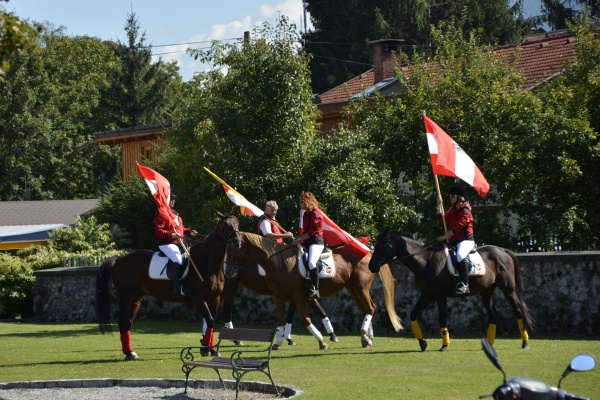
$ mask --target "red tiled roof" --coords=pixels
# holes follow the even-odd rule
[[[568,62],[573,62],[575,58],[576,38],[565,30],[536,34],[527,36],[521,44],[504,46],[495,50],[494,54],[510,59],[517,49],[521,49],[517,65],[518,70],[525,76],[524,88],[529,89],[559,73]],[[374,70],[372,69],[320,95],[319,98],[322,104],[348,101],[353,96],[374,85]]]

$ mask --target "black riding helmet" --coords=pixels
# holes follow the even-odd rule
[[[462,186],[457,184],[457,185],[452,186],[449,191],[449,194],[452,194],[457,195],[463,197],[466,201],[467,197],[467,196],[465,188]]]

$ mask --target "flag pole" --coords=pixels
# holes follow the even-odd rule
[[[444,230],[444,234],[448,233],[447,232],[447,227],[445,218],[444,213],[443,201],[443,197],[442,197],[437,174],[434,174],[434,176],[436,187],[437,195],[436,202],[437,204],[437,198],[442,198],[442,202],[443,203],[438,205],[439,212],[440,210],[441,212],[441,216],[443,224]]]
[[[183,238],[178,238],[179,242],[183,248],[188,257],[189,262],[191,263],[199,278],[201,282],[205,282],[204,281],[197,268],[189,252],[182,239]]]

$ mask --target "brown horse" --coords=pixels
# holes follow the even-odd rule
[[[267,282],[275,300],[277,325],[280,330],[275,343],[279,345],[283,342],[283,328],[285,321],[285,304],[286,298],[294,301],[301,316],[303,325],[307,328],[319,343],[320,350],[326,348],[322,336],[314,326],[311,321],[308,309],[309,302],[306,298],[305,280],[299,271],[297,263],[297,246],[277,243],[256,234],[241,232],[242,245],[235,253],[235,260],[251,258],[265,269]],[[363,347],[371,347],[373,335],[371,320],[376,308],[369,292],[375,276],[367,269],[371,257],[370,253],[361,258],[345,253],[343,254],[334,254],[335,266],[335,275],[331,278],[320,280],[320,293],[322,297],[328,297],[338,293],[343,287],[349,291],[364,317],[361,329],[361,342]],[[384,266],[379,274],[383,284],[385,304],[391,321],[396,331],[402,329],[401,321],[395,312],[394,305],[394,287],[393,278],[388,266]]]
[[[118,322],[123,352],[126,356],[124,360],[134,360],[138,357],[132,348],[130,331],[133,321],[144,296],[148,295],[165,302],[179,303],[188,302],[196,305],[196,313],[207,321],[208,327],[202,343],[207,346],[214,345],[214,320],[224,284],[224,278],[222,267],[228,242],[238,248],[241,244],[238,219],[234,216],[217,212],[219,221],[211,233],[201,242],[191,247],[189,251],[193,265],[189,265],[189,270],[182,280],[183,287],[188,291],[184,296],[172,294],[173,285],[170,279],[154,279],[150,277],[149,268],[154,252],[147,250],[136,250],[119,257],[114,257],[104,262],[98,271],[97,280],[97,294],[96,301],[98,322],[102,333],[110,330],[110,282],[111,278],[115,287],[120,306]]]
[[[234,249],[229,245],[227,260],[235,260],[233,261],[225,261],[224,271],[225,277],[225,284],[221,298],[222,300],[222,309],[221,313],[227,327],[233,327],[233,314],[236,295],[239,289],[240,285],[253,292],[262,295],[273,296],[273,292],[269,286],[266,277],[264,273],[259,272],[259,266],[256,261],[250,257],[244,259],[241,252],[236,253]],[[319,314],[330,338],[331,342],[339,342],[331,323],[324,310],[315,298],[308,303]],[[294,317],[297,309],[294,301],[289,301],[286,316],[286,322],[284,330],[284,337],[287,341],[289,345],[296,345],[295,341],[291,338],[291,329]],[[274,349],[278,349],[279,345],[274,345]]]
[[[423,338],[417,319],[420,312],[433,302],[437,302],[442,341],[441,351],[445,351],[449,344],[450,338],[447,326],[447,297],[455,297],[456,278],[447,270],[445,246],[441,241],[428,246],[420,242],[386,230],[378,235],[369,268],[372,272],[377,273],[381,264],[397,260],[407,267],[414,274],[417,286],[421,294],[410,315],[413,332],[418,340],[422,351],[426,349],[427,343]],[[480,295],[488,315],[489,323],[487,334],[488,341],[493,344],[496,334],[497,313],[493,301],[494,290],[498,287],[508,301],[517,318],[522,341],[522,348],[528,348],[529,337],[527,331],[533,328],[534,322],[523,299],[523,286],[517,257],[511,250],[487,245],[478,248],[477,252],[481,255],[485,268],[485,274],[481,276],[469,276],[470,293],[465,296]]]

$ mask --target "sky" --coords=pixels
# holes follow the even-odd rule
[[[146,35],[146,43],[153,46],[152,51],[156,61],[160,57],[165,61],[175,60],[179,63],[181,75],[185,81],[190,80],[194,72],[209,69],[185,53],[186,48],[209,48],[211,40],[241,39],[245,30],[249,31],[265,22],[275,27],[280,16],[285,16],[300,29],[304,24],[304,14],[301,0],[126,0],[9,0],[9,3],[0,3],[8,12],[14,12],[20,19],[41,22],[47,21],[58,27],[63,25],[68,36],[92,36],[107,40],[126,42],[126,34],[124,28],[128,14],[132,12],[136,14],[141,29]],[[313,26],[307,16],[309,30]]]
[[[176,60],[180,67],[180,72],[185,82],[189,80],[195,72],[208,70],[209,66],[201,64],[185,53],[186,48],[207,48],[212,40],[241,39],[244,31],[251,31],[255,27],[267,21],[274,28],[280,16],[285,16],[300,29],[304,29],[304,14],[301,0],[99,0],[9,0],[9,3],[0,3],[9,12],[13,12],[21,19],[42,22],[47,21],[58,27],[63,26],[67,35],[72,36],[84,35],[98,37],[103,40],[127,42],[124,28],[128,14],[132,12],[136,14],[141,29],[146,35],[146,43],[153,46],[152,50],[156,60],[160,57],[165,61]],[[525,15],[538,14],[540,0],[525,0]],[[309,15],[307,17],[308,30],[312,28]]]

